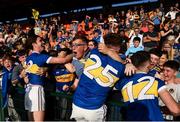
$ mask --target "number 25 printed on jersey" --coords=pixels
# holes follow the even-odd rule
[[[89,78],[92,80],[95,79],[96,82],[100,85],[104,87],[111,87],[120,79],[114,75],[117,75],[118,74],[118,70],[117,70],[113,67],[108,64],[104,67],[102,66],[102,62],[100,58],[97,55],[93,54],[92,54],[88,60],[87,60],[85,64],[85,68],[83,73]],[[95,60],[92,60],[93,59]]]

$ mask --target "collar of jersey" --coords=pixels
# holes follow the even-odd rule
[[[38,53],[38,54],[40,53],[36,51],[32,51],[32,53]]]
[[[136,71],[136,74],[147,74],[147,72],[140,71]]]

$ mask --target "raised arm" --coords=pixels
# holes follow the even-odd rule
[[[180,43],[178,41],[180,37],[180,32],[178,36],[175,40],[175,43]]]
[[[109,56],[113,59],[124,64],[125,62],[122,60],[117,52],[118,51],[116,51],[112,49],[107,47],[104,43],[99,43],[98,48],[99,52],[100,52]]]
[[[160,31],[161,38],[162,37],[163,37],[170,33],[174,32],[173,31],[171,28],[170,30],[166,32],[162,31]]]
[[[60,63],[61,64],[66,63],[72,60],[73,56],[71,53],[69,56],[68,54],[65,58],[55,57],[50,58],[49,62],[47,63],[54,64]]]
[[[160,97],[163,102],[174,116],[179,116],[180,114],[180,104],[177,103],[166,89],[164,89],[160,91],[159,94]]]

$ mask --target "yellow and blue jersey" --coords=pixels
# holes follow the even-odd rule
[[[150,121],[163,121],[163,118],[160,109],[158,105],[158,92],[161,92],[159,91],[165,88],[165,86],[164,81],[161,80],[153,77],[147,74],[143,73],[138,73],[132,76],[133,77],[123,79],[122,81],[117,83],[115,87],[121,91],[123,98],[124,103],[125,101],[126,111],[126,116],[125,118],[130,121],[130,120],[134,120],[139,121],[137,120]]]
[[[30,56],[27,57],[26,62],[27,68],[26,66],[26,71],[29,79],[29,83],[35,85],[44,85],[45,76],[42,76],[37,73],[40,67],[41,68],[45,67],[46,63],[48,63],[48,61],[50,58],[48,55],[36,53],[37,52],[33,52]]]
[[[73,83],[75,76],[75,74],[68,71],[64,66],[60,65],[61,66],[57,66],[53,71],[53,75],[55,76],[56,82],[56,90],[59,92],[63,92],[63,89],[62,89],[64,85],[66,85],[71,86]]]
[[[155,67],[151,69],[148,73],[150,75],[154,77],[156,74],[156,73],[160,73],[162,70],[159,66],[155,66]]]
[[[73,103],[78,106],[82,108],[89,109],[97,109],[101,107],[104,103],[107,97],[108,93],[117,81],[124,76],[124,65],[121,63],[114,60],[108,56],[101,53],[96,49],[93,49],[88,59],[86,60],[83,72],[83,74],[81,75],[79,83],[74,95]]]

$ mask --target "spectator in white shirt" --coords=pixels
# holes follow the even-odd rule
[[[171,20],[174,20],[176,18],[176,14],[180,11],[177,9],[175,11],[174,6],[173,8],[171,5],[170,10],[165,16],[165,17],[169,17],[170,15]]]
[[[135,28],[134,31],[134,33],[131,38],[129,43],[130,47],[134,46],[133,43],[133,41],[135,37],[139,37],[140,38],[140,42],[139,46],[143,47],[143,42],[142,44],[143,40],[143,36],[144,35],[140,34],[140,32],[139,28]]]

